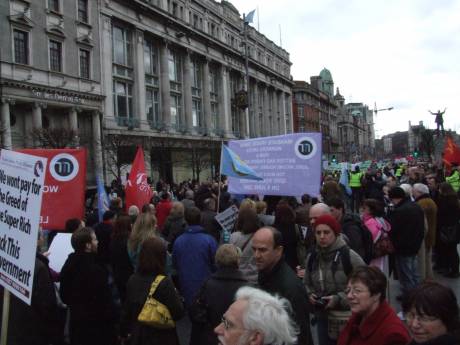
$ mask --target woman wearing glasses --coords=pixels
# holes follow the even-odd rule
[[[402,306],[408,327],[413,339],[410,345],[455,345],[460,344],[459,329],[460,331],[459,311],[456,297],[451,289],[435,282],[429,282],[419,286],[407,294],[403,301]]]
[[[387,279],[379,268],[372,266],[363,266],[354,270],[349,279],[346,291],[345,290],[352,314],[350,318],[339,336],[338,345],[362,345],[366,344],[379,345],[405,345],[411,340],[404,324],[397,316],[395,312],[386,301],[386,295]]]

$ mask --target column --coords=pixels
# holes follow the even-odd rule
[[[286,130],[288,133],[292,133],[293,131],[292,111],[292,105],[291,94],[286,93],[285,95],[286,99],[286,109],[287,107],[286,116]]]
[[[194,133],[192,114],[192,95],[191,91],[192,85],[192,72],[191,63],[190,52],[187,48],[184,58],[184,68],[183,85],[184,105],[184,109],[183,114],[181,114],[182,119],[178,120],[181,125],[185,125],[188,133]]]
[[[274,107],[273,115],[274,123],[274,134],[277,135],[281,134],[280,131],[280,108],[279,93],[277,89],[275,89],[273,93],[273,97],[274,97],[273,101]]]
[[[286,116],[285,112],[286,108],[286,101],[285,97],[284,92],[281,92],[280,97],[280,103],[281,101],[280,110],[280,122],[281,126],[280,131],[281,133],[279,134],[285,134],[287,133],[286,128]]]
[[[254,84],[254,100],[252,105],[253,111],[253,125],[254,133],[255,137],[260,137],[260,129],[258,125],[259,107],[259,95],[258,84],[257,79]]]
[[[225,66],[221,66],[221,85],[220,90],[221,88],[221,93],[219,105],[219,112],[223,118],[223,121],[219,121],[222,125],[223,130],[226,137],[230,133],[231,129],[230,123],[231,121],[231,106],[230,102],[229,79],[229,69]]]
[[[69,111],[69,129],[74,133],[73,137],[72,144],[74,147],[78,147],[79,145],[78,125],[78,115],[79,109],[75,108],[77,107],[71,107]]]
[[[135,98],[135,109],[134,114],[138,114],[138,119],[140,123],[140,127],[146,129],[150,128],[147,122],[146,107],[146,99],[145,76],[144,51],[144,33],[140,30],[136,30],[136,63],[134,71],[135,75],[135,83],[134,88],[136,97]],[[132,124],[137,128],[137,120]]]
[[[203,103],[204,125],[206,129],[206,134],[207,132],[209,136],[212,132],[211,108],[210,93],[210,82],[209,61],[210,60],[206,59],[203,65],[203,98],[202,96]]]
[[[110,122],[114,122],[113,93],[112,65],[112,39],[111,30],[112,32],[111,18],[103,15],[102,18],[102,28],[101,51],[102,71],[102,92],[105,96],[104,103],[105,118],[107,118]]]
[[[171,125],[171,110],[170,87],[169,75],[168,56],[168,45],[167,41],[164,41],[164,44],[160,46],[160,82],[161,98],[162,112],[161,110],[162,118],[162,122],[165,130],[168,131]]]
[[[145,148],[143,148],[144,158],[145,164],[145,168],[147,177],[152,177],[151,158],[151,148],[149,144],[146,145],[149,145]]]
[[[264,89],[263,91],[264,97],[263,112],[264,132],[265,136],[269,136],[271,135],[270,131],[270,127],[269,123],[270,119],[269,106],[268,89],[268,85],[266,84]]]
[[[5,149],[12,150],[11,125],[10,127],[10,104],[14,104],[14,100],[2,98],[1,101],[1,118],[3,130],[2,134],[2,138],[3,146]]]
[[[46,108],[46,103],[33,102],[32,113],[32,131],[35,132],[42,129],[42,110]],[[39,141],[35,138],[33,140],[33,147],[37,149],[40,145]]]
[[[103,164],[102,145],[101,136],[100,115],[100,111],[93,111],[92,116],[92,135],[94,151],[94,163],[95,175],[104,183],[103,172]]]

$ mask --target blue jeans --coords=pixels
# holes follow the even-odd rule
[[[401,288],[401,292],[404,294],[417,286],[420,282],[420,277],[418,272],[417,257],[415,256],[407,256],[395,255],[395,266],[400,284]]]

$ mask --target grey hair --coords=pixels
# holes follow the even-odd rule
[[[413,190],[416,191],[421,194],[429,194],[429,189],[427,185],[421,183],[417,183],[413,185]]]
[[[411,197],[412,195],[412,186],[410,184],[404,183],[405,184],[401,184],[400,186],[404,191],[407,197]]]
[[[185,198],[188,199],[193,199],[194,197],[194,191],[189,189],[187,190],[186,190],[185,194]]]
[[[243,318],[243,324],[246,329],[251,330],[257,330],[263,334],[263,344],[280,345],[287,345],[294,344],[297,340],[298,329],[294,322],[289,315],[291,308],[289,301],[284,298],[273,296],[262,290],[250,287],[241,287],[236,294],[236,300],[244,300],[248,302]]]
[[[331,214],[331,210],[330,208],[327,204],[323,203],[318,203],[312,206],[311,206],[310,210],[318,209],[321,210],[322,214]]]

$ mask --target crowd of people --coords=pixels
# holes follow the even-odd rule
[[[157,183],[152,201],[141,208],[124,206],[121,190],[114,184],[110,208],[99,223],[93,209],[84,220],[69,219],[64,230],[71,234],[72,252],[59,273],[50,270],[41,231],[37,244],[37,256],[31,307],[12,296],[7,344],[15,345],[68,344],[75,345],[156,344],[225,345],[300,344],[339,345],[460,344],[460,323],[457,299],[452,290],[435,281],[435,274],[443,274],[448,280],[460,277],[457,246],[460,241],[459,171],[456,165],[446,179],[435,169],[417,165],[406,167],[390,165],[381,170],[374,167],[363,173],[357,166],[349,174],[349,186],[340,185],[337,174],[324,174],[320,195],[312,196],[305,194],[300,198],[275,196],[234,196],[227,192],[225,183],[188,181],[173,187],[161,182]],[[139,320],[149,298],[153,298],[169,311],[168,327],[156,327]],[[239,207],[238,217],[232,229],[222,229],[215,216],[232,205]],[[390,277],[398,280],[401,290],[397,297],[398,305],[391,307],[387,298]]]

